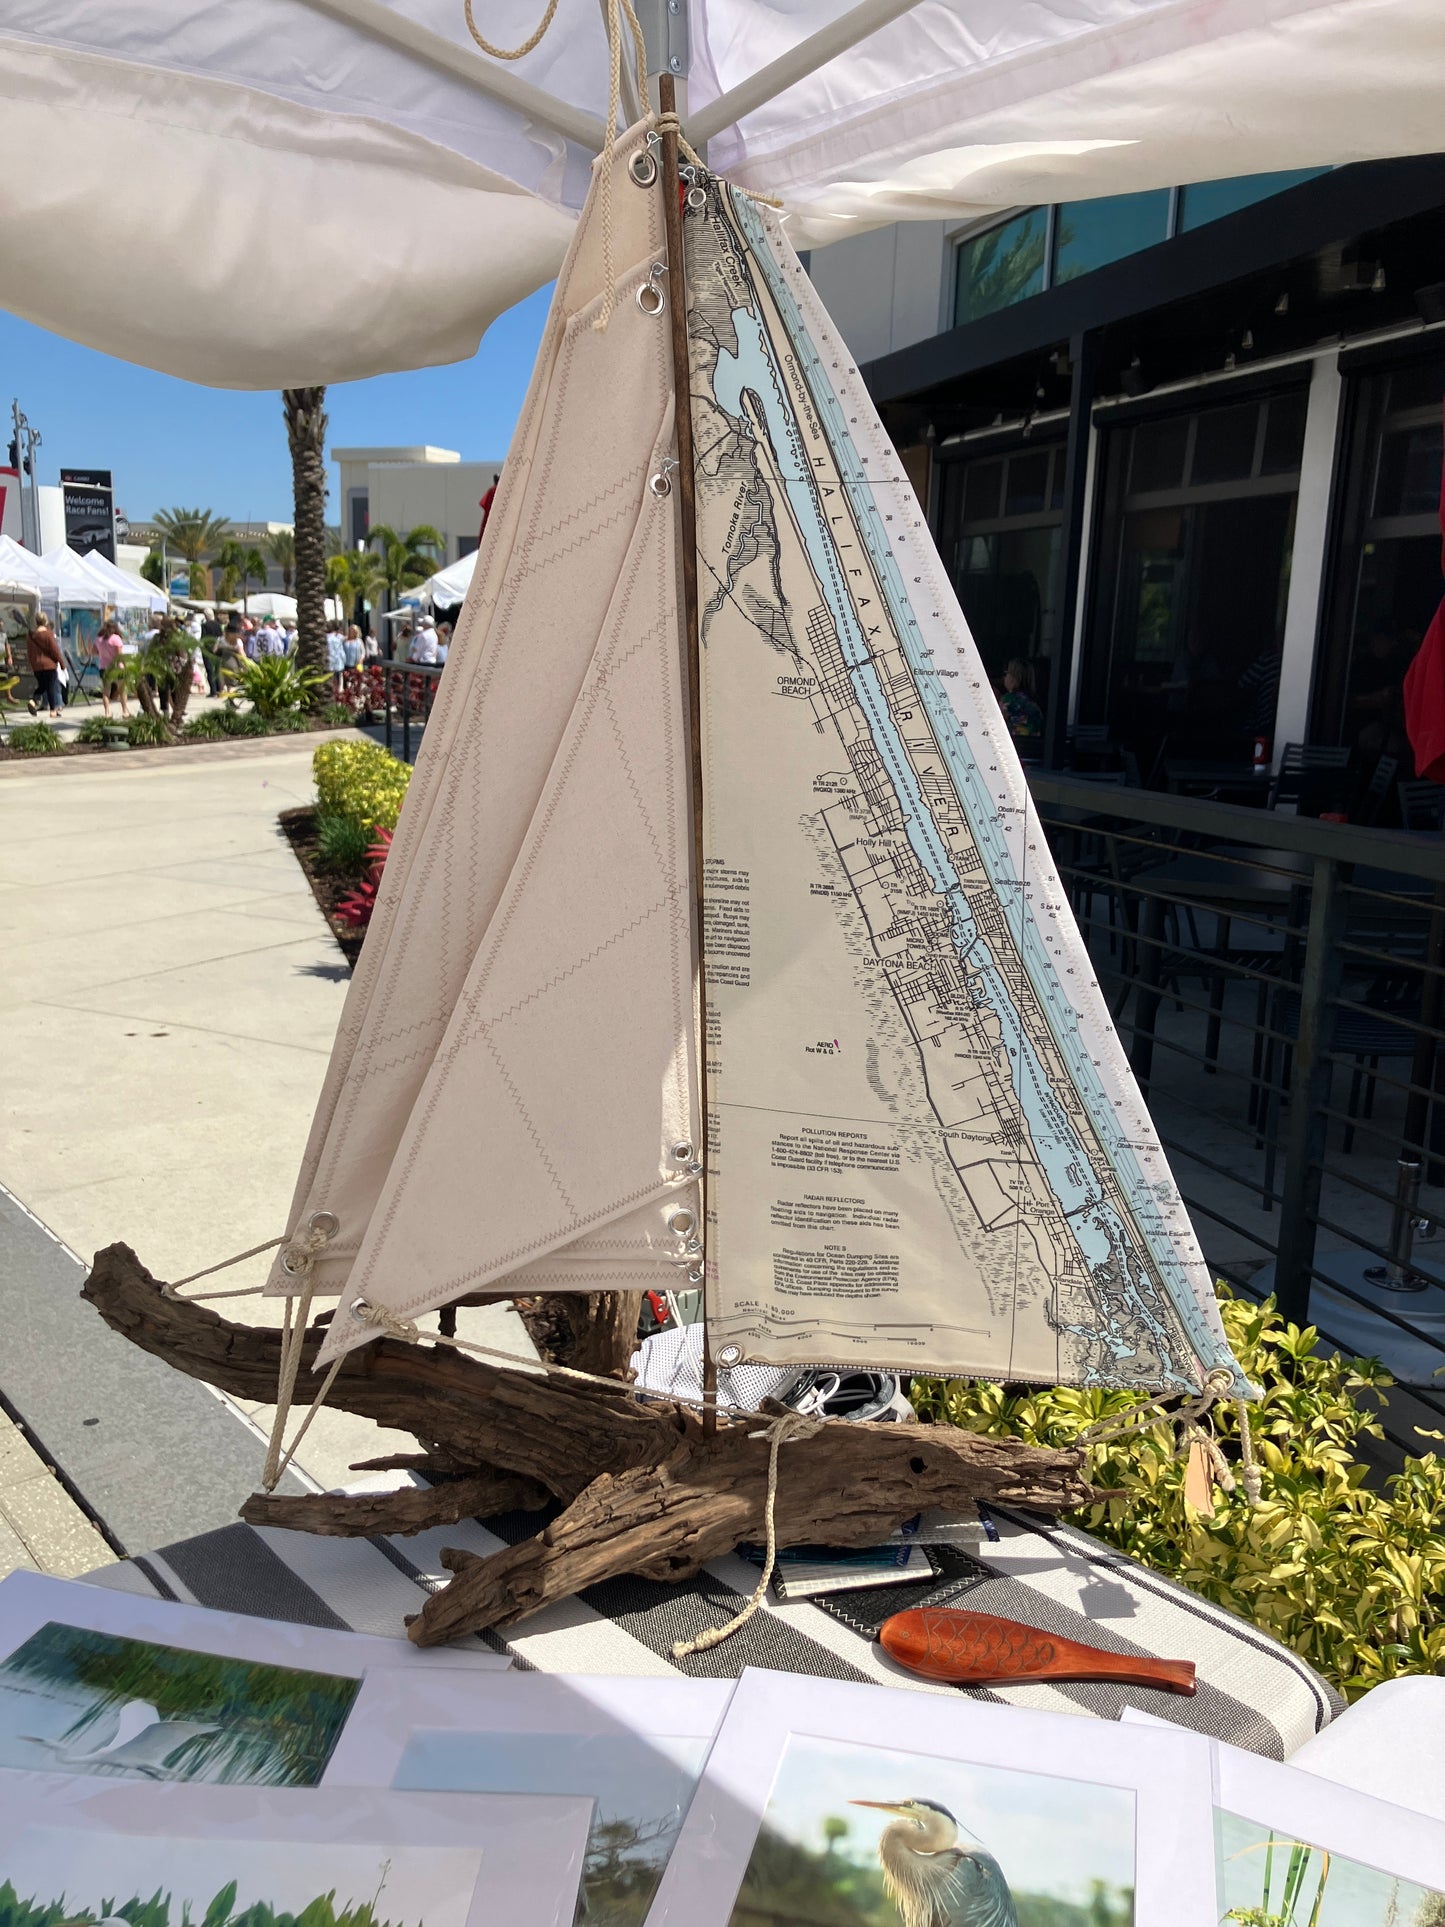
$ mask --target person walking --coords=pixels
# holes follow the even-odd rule
[[[47,617],[42,613],[37,617],[28,634],[27,647],[28,666],[35,678],[37,694],[29,700],[28,707],[32,715],[39,714],[39,703],[44,703],[52,720],[58,719],[62,711],[62,696],[60,676],[62,661],[60,646]]]
[[[111,719],[111,702],[118,699],[122,719],[128,719],[127,692],[122,667],[122,659],[125,652],[123,636],[118,623],[112,620],[103,624],[97,637],[96,652],[100,676],[100,690],[104,718]]]

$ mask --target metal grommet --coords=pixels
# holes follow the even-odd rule
[[[668,1229],[678,1236],[685,1237],[694,1230],[696,1223],[696,1216],[691,1210],[677,1210],[667,1219]]]
[[[694,185],[688,189],[686,196],[686,206],[693,211],[700,211],[706,208],[707,202],[706,190],[699,185]]]
[[[636,297],[638,306],[645,315],[655,316],[661,313],[665,305],[665,295],[663,287],[656,281],[650,280],[639,286]]]
[[[694,1148],[690,1142],[681,1141],[672,1145],[671,1154],[673,1161],[682,1164],[686,1164],[694,1157]]]
[[[312,1215],[309,1221],[309,1229],[318,1236],[327,1239],[334,1237],[339,1230],[339,1218],[331,1211],[321,1211]]]
[[[730,1369],[740,1363],[743,1355],[740,1346],[733,1344],[727,1344],[720,1348],[717,1354],[717,1361],[720,1366]]]
[[[290,1249],[285,1249],[280,1256],[280,1266],[287,1276],[294,1277],[304,1275],[304,1271],[309,1268],[309,1259],[303,1261],[302,1266],[298,1266],[292,1262],[292,1255]]]
[[[672,488],[670,478],[664,473],[657,473],[650,478],[649,487],[655,497],[664,498],[670,496]]]
[[[365,1299],[357,1297],[351,1303],[348,1309],[352,1316],[364,1320],[371,1315],[372,1307]]]
[[[642,147],[633,153],[628,163],[628,171],[635,184],[645,188],[652,186],[657,181],[659,169],[656,160],[648,148]]]

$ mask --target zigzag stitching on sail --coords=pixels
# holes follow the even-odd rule
[[[557,1248],[555,1233],[545,1233],[537,1238],[497,1254],[493,1261],[481,1264],[453,1277],[432,1291],[415,1293],[395,1308],[401,1312],[434,1303],[443,1303],[479,1279],[503,1276],[533,1252],[548,1254]],[[584,1232],[589,1225],[608,1223],[626,1211],[645,1203],[672,1195],[676,1187],[660,1179],[655,1183],[613,1199],[610,1203],[574,1218],[573,1233]]]
[[[448,1058],[448,1069],[455,1052],[474,1035],[482,1035],[544,998],[599,957],[616,947],[642,926],[676,906],[683,894],[675,886],[659,901],[654,903],[609,937],[542,984],[491,1016],[481,1017],[469,1011],[467,1023]]]
[[[485,1027],[480,1034],[493,1060],[518,1116],[522,1122],[542,1164],[552,1181],[554,1188],[570,1216],[575,1216],[576,1207],[547,1151],[545,1144],[502,1058],[498,1047]]]
[[[540,549],[582,517],[599,508],[621,490],[639,488],[646,472],[644,465],[628,471],[568,514],[530,536],[527,543],[530,558],[530,551]],[[616,519],[617,512],[613,511],[596,526],[605,527]],[[530,559],[522,566],[531,566]]]

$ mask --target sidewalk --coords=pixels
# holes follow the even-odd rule
[[[178,1278],[280,1233],[348,982],[345,964],[275,820],[279,811],[311,801],[310,759],[316,739],[246,739],[118,756],[0,765],[0,1024],[5,1040],[0,1179],[38,1221],[81,1258],[120,1238],[159,1278]],[[16,1280],[32,1363],[12,1344],[0,1364],[0,1389],[112,1529],[116,1523],[77,1469],[101,1432],[69,1388],[116,1379],[112,1409],[165,1396],[134,1367],[139,1355],[75,1299],[74,1265],[63,1274]],[[131,1486],[171,1485],[180,1504],[212,1426],[243,1430],[245,1477],[226,1501],[228,1518],[255,1479],[263,1446],[233,1407],[207,1394],[195,1405],[194,1383],[164,1372],[169,1405],[123,1449],[167,1454],[166,1468],[132,1464]],[[321,1412],[297,1463],[321,1487],[346,1482],[350,1461],[416,1445],[345,1414]],[[248,1298],[216,1308],[252,1322],[279,1322],[279,1302]],[[260,1284],[267,1266],[261,1257],[210,1281],[216,1288]],[[112,1494],[127,1493],[119,1465],[96,1458],[96,1476]],[[0,1567],[17,1548],[0,1539]]]
[[[0,1412],[0,1575],[19,1568],[65,1577],[75,1577],[112,1562],[116,1555],[23,1434],[6,1415]]]

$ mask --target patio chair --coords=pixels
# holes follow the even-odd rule
[[[1383,754],[1378,760],[1371,776],[1360,795],[1354,813],[1357,821],[1368,826],[1378,825],[1385,808],[1399,768],[1399,758]]]
[[[0,674],[0,722],[9,723],[9,707],[19,708],[20,704],[17,693],[20,677],[18,673]]]
[[[1422,832],[1440,831],[1445,825],[1445,788],[1427,778],[1403,780],[1397,786],[1402,825],[1407,831]]]
[[[1350,750],[1347,746],[1333,746],[1290,743],[1285,746],[1271,790],[1269,804],[1270,809],[1292,809],[1297,813],[1320,813],[1321,806],[1328,809],[1345,808],[1348,802]]]

